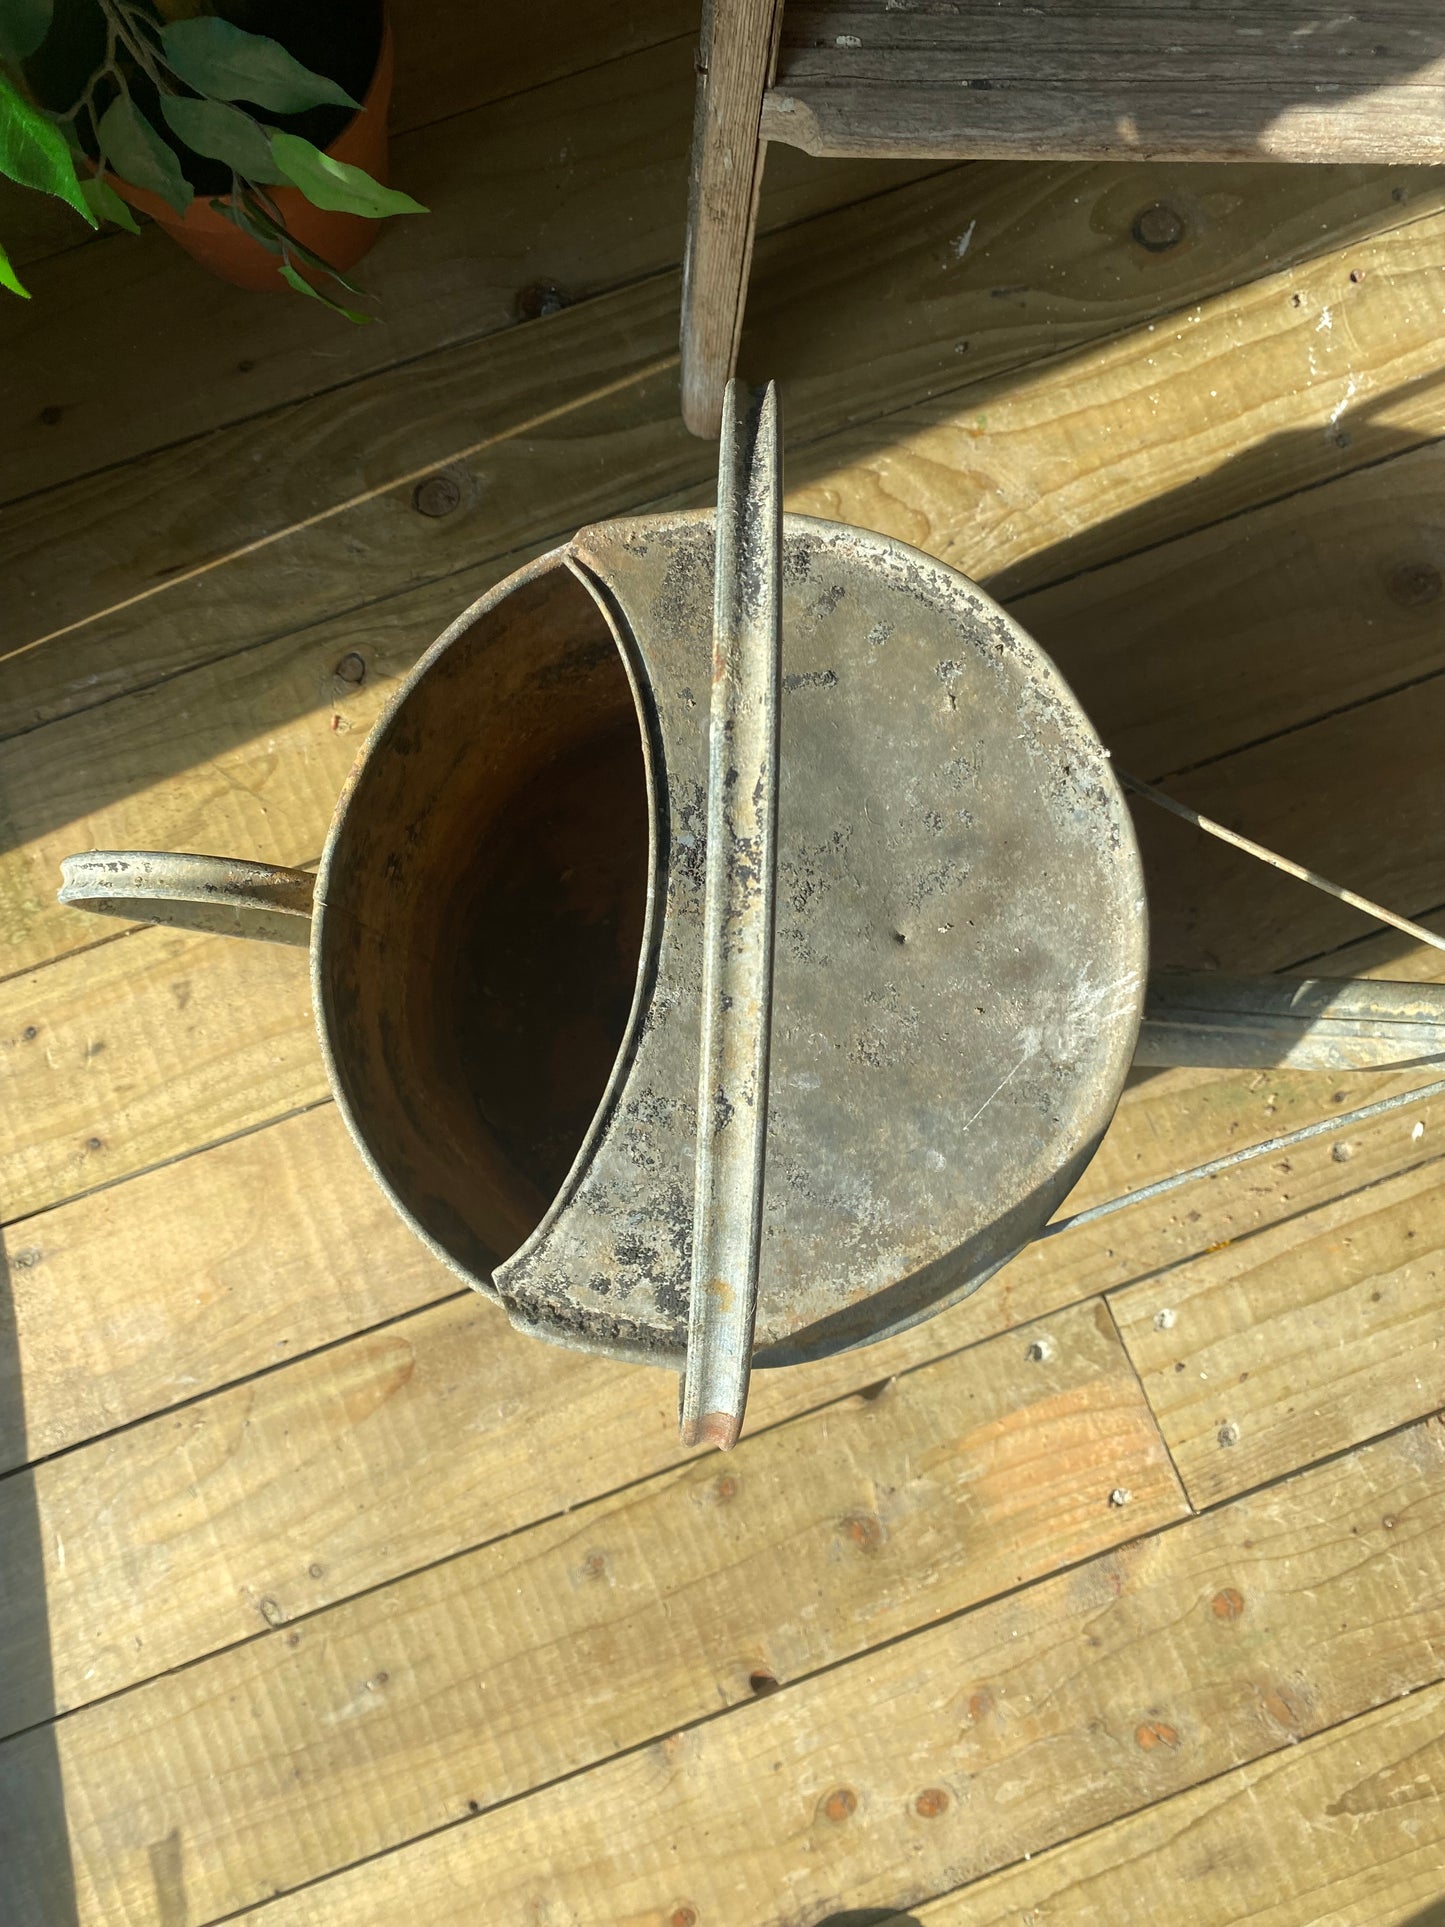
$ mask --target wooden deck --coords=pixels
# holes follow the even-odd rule
[[[63,854],[133,844],[310,862],[363,733],[410,662],[478,591],[588,518],[710,497],[715,454],[681,428],[675,352],[696,4],[542,1],[515,12],[405,0],[394,177],[435,211],[386,233],[363,268],[386,320],[354,332],[304,302],[243,295],[206,279],[154,232],[87,241],[31,212],[22,247],[35,300],[2,311],[0,822],[6,1290],[0,1313],[0,1911],[3,1927],[835,1927],[1188,1922],[1191,1927],[1441,1927],[1445,1885],[1445,1103],[1427,1103],[1034,1248],[959,1309],[878,1348],[757,1381],[744,1444],[727,1460],[676,1446],[674,1381],[532,1344],[441,1270],[388,1212],[329,1104],[300,952],[93,922],[53,901]],[[890,532],[975,574],[1054,652],[1123,764],[1324,871],[1445,930],[1445,170],[827,162],[779,152],[769,170],[743,364],[784,384],[790,506]],[[1443,960],[1174,823],[1142,819],[1159,962],[1435,977]],[[1087,1201],[1409,1083],[1404,1078],[1174,1072],[1138,1076],[1078,1197]],[[418,512],[416,484],[440,473],[456,484],[450,514]]]

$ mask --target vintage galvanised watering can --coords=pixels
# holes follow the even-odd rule
[[[683,1436],[731,1445],[741,1423],[750,1366],[781,1366],[881,1338],[957,1302],[1042,1231],[1100,1143],[1141,1040],[1148,920],[1131,816],[1105,750],[1051,661],[1007,613],[956,571],[891,539],[781,512],[776,400],[733,387],[723,448],[718,510],[607,521],[526,566],[467,610],[424,656],[376,726],[339,802],[317,875],[201,856],[100,852],[67,861],[62,899],[116,915],[310,944],[316,1024],[336,1100],[371,1170],[417,1235],[524,1330],[582,1349],[681,1369]],[[1387,1063],[1441,1045],[1431,986],[1409,985],[1381,1044],[1379,989],[1362,1018],[1334,988],[1180,979],[1154,987],[1147,1061]],[[1323,1014],[1330,1050],[1313,1056],[1303,1039]]]

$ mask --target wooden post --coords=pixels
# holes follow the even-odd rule
[[[783,0],[706,0],[701,39],[682,299],[681,364],[682,404],[686,424],[696,435],[714,439],[720,434],[724,392],[734,368],[745,300],[765,150],[760,131],[763,96],[773,73]]]

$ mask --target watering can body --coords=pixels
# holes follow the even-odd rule
[[[524,568],[465,612],[425,655],[377,725],[340,798],[317,879],[216,860],[108,854],[69,861],[65,898],[118,914],[305,940],[309,927],[316,1022],[337,1102],[370,1168],[407,1221],[446,1263],[536,1335],[628,1359],[679,1365],[686,1343],[696,1147],[715,517],[701,512],[602,523]],[[1114,1109],[1138,1036],[1147,955],[1143,887],[1129,814],[1093,730],[1047,657],[1002,610],[956,571],[898,543],[839,525],[786,516],[781,531],[782,674],[771,1062],[754,1364],[787,1364],[884,1336],[959,1299],[1036,1235],[1085,1166]]]

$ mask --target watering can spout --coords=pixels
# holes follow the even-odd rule
[[[739,1436],[747,1397],[757,1304],[766,1147],[776,882],[780,665],[781,475],[778,403],[774,384],[754,393],[734,380],[726,393],[719,473],[708,759],[703,974],[691,1276],[685,1361],[680,1394],[681,1442],[730,1449]]]

